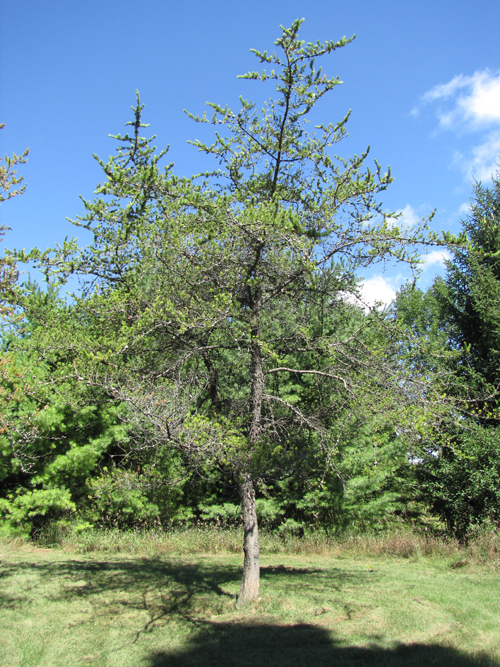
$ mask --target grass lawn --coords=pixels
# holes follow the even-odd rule
[[[235,597],[239,587],[242,557],[233,555],[138,557],[69,554],[59,550],[8,546],[0,550],[0,664],[4,667],[68,667],[72,665],[135,667],[178,667],[190,664],[197,667],[366,666],[448,665],[453,666],[500,665],[500,576],[494,569],[476,565],[451,568],[449,560],[354,556],[265,555],[262,559],[261,599],[243,611],[235,611]]]

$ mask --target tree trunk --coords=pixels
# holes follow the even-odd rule
[[[238,608],[257,598],[259,593],[260,561],[258,530],[258,525],[255,504],[255,492],[250,473],[247,473],[240,487],[240,493],[244,531],[244,560],[243,575],[237,604]],[[258,321],[252,326],[251,367],[251,419],[247,438],[250,446],[256,443],[260,433],[262,402],[264,380],[261,347],[258,338]]]
[[[240,486],[240,493],[242,508],[242,512],[244,531],[244,558],[243,575],[239,594],[237,602],[237,607],[239,608],[257,598],[259,593],[260,563],[259,543],[258,534],[258,525],[255,506],[255,492],[251,479],[247,478]]]

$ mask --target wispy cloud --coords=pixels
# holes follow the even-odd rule
[[[416,225],[420,219],[411,205],[407,204],[404,208],[397,211],[397,213],[401,216],[397,222],[398,226],[403,227],[410,227]]]
[[[433,105],[440,128],[458,133],[469,132],[478,134],[479,141],[475,147],[466,153],[457,151],[454,158],[455,163],[469,180],[473,178],[484,181],[489,179],[496,170],[498,157],[500,152],[500,71],[484,70],[477,71],[471,76],[457,75],[449,82],[435,86],[423,95],[419,105],[411,112],[417,116],[426,105]]]
[[[426,270],[437,265],[444,265],[445,261],[450,259],[452,254],[447,250],[434,250],[427,255],[422,257],[422,259],[424,262],[423,269]]]
[[[487,69],[482,71],[477,71],[471,76],[460,75],[453,78],[450,82],[436,86],[423,95],[421,102],[423,104],[440,101],[437,113],[441,127],[449,129],[456,129],[466,126],[470,129],[475,129],[482,126],[500,125],[500,72],[493,72]]]
[[[455,155],[454,161],[459,167],[469,180],[474,179],[481,181],[487,181],[498,168],[498,159],[500,152],[500,131],[489,133],[485,141],[473,148],[469,154],[465,154],[458,152]]]

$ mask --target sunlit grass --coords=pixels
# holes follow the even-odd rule
[[[267,553],[262,556],[261,599],[241,612],[234,608],[241,572],[241,545],[236,553],[193,555],[118,555],[96,550],[84,554],[54,549],[41,549],[20,543],[4,544],[0,574],[0,664],[22,667],[55,667],[73,665],[149,667],[192,665],[207,666],[353,665],[463,665],[500,665],[500,579],[494,568],[471,558],[457,568],[454,552],[440,557],[411,553],[406,558],[385,552],[356,551],[354,542],[335,553]],[[195,548],[184,535],[177,548]],[[132,542],[122,542],[139,549],[139,538]],[[217,540],[205,546],[223,548]],[[166,544],[159,539],[155,547]],[[112,542],[101,543],[107,549]]]

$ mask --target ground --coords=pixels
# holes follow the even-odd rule
[[[239,612],[235,607],[243,559],[235,555],[137,557],[69,554],[59,550],[26,548],[3,549],[0,570],[0,663],[6,667],[68,667],[72,665],[136,667],[184,666],[245,667],[398,665],[448,665],[453,666],[500,665],[500,575],[492,568],[420,558],[300,556],[278,554],[263,557],[261,596],[257,603]]]

